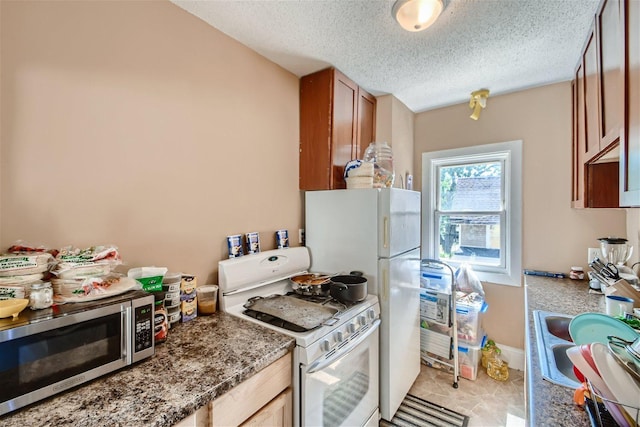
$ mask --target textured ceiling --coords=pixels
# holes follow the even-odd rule
[[[392,94],[415,112],[468,101],[471,91],[486,87],[495,95],[571,79],[600,0],[450,0],[436,24],[421,32],[407,32],[398,25],[390,14],[394,0],[291,0],[229,1],[219,0],[171,0],[176,4],[298,76],[302,76],[333,65],[374,95]]]

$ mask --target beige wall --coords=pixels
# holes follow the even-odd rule
[[[415,120],[415,151],[414,166],[418,177],[421,173],[422,152],[523,139],[523,268],[567,272],[573,264],[587,267],[587,247],[597,247],[597,238],[607,235],[626,235],[625,211],[621,209],[592,209],[578,210],[570,208],[571,190],[571,83],[567,82],[490,98],[478,121],[469,119],[471,111],[466,103],[418,114]],[[489,309],[484,319],[484,326],[490,337],[503,344],[524,349],[524,287],[516,288],[486,283],[485,288]],[[421,179],[414,182],[420,186]]]
[[[128,268],[143,265],[167,266],[170,270],[196,273],[202,282],[217,281],[217,262],[227,256],[226,235],[260,231],[263,250],[275,248],[274,230],[288,228],[295,246],[301,221],[301,197],[298,188],[298,78],[167,1],[22,2],[0,1],[2,53],[1,75],[2,107],[1,151],[0,245],[3,249],[18,239],[58,247],[71,244],[81,246],[109,243],[118,245]]]
[[[396,175],[394,183],[394,187],[401,188],[406,188],[406,173],[413,174],[414,156],[414,113],[409,109],[399,100],[391,95],[385,95],[377,98],[376,137],[377,141],[386,141],[391,145],[394,158],[394,167]]]

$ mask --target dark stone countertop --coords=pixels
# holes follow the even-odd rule
[[[527,386],[527,413],[529,426],[562,426],[566,427],[579,426],[591,426],[586,412],[573,403],[573,389],[554,384],[543,379],[541,374],[534,327],[533,311],[538,310],[575,315],[585,312],[605,312],[605,306],[604,297],[600,294],[590,294],[588,281],[576,281],[568,279],[559,279],[526,275],[525,280],[525,304],[527,308],[526,324]]]
[[[211,316],[200,317],[171,329],[166,342],[157,346],[155,355],[134,365],[104,376],[65,392],[0,417],[0,424],[4,427],[38,426],[42,427],[67,426],[124,426],[128,427],[145,426],[165,427],[173,425],[277,360],[293,349],[295,342],[293,338],[224,313],[217,313]]]

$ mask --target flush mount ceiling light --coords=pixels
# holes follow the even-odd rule
[[[489,95],[489,89],[481,89],[471,93],[471,97],[469,107],[473,109],[473,113],[471,114],[470,118],[474,120],[478,120],[481,110],[486,107],[486,101]]]
[[[397,21],[405,30],[413,32],[422,31],[434,23],[444,8],[443,0],[397,0],[392,9],[392,14]]]

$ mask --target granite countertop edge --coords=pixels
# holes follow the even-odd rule
[[[155,355],[123,369],[103,376],[72,389],[43,400],[0,417],[0,425],[7,427],[30,425],[49,426],[141,426],[167,427],[175,424],[230,390],[291,351],[295,345],[295,339],[257,324],[218,311],[212,316],[202,316],[171,329],[166,342],[157,346]]]
[[[527,391],[526,411],[528,419],[528,426],[556,426],[561,425],[565,427],[591,426],[587,413],[573,402],[573,389],[552,383],[542,378],[540,367],[540,360],[537,347],[534,319],[534,311],[539,310],[557,313],[562,313],[572,316],[585,312],[604,312],[604,298],[602,294],[590,293],[588,282],[526,275],[525,280],[525,306],[527,310],[526,320],[525,341],[527,358]]]

